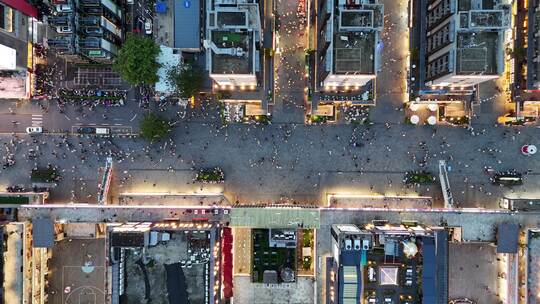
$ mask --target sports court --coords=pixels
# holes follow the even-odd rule
[[[374,73],[375,34],[373,32],[363,31],[358,32],[351,32],[343,33],[339,32],[335,34],[334,41],[334,55],[333,59],[334,63],[334,73],[339,74],[349,73],[372,74]]]
[[[456,59],[457,69],[457,74],[487,74],[485,75],[497,74],[497,55],[496,51],[498,48],[498,34],[495,32],[477,32],[475,33],[460,33],[458,36],[457,61]]]
[[[52,250],[52,256],[48,262],[49,268],[49,283],[46,292],[48,295],[48,302],[52,304],[105,304],[105,282],[106,278],[105,257],[105,239],[101,238],[97,239],[67,239],[56,242]]]

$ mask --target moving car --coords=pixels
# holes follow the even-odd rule
[[[42,127],[27,127],[26,129],[26,133],[31,134],[39,134],[43,132],[43,131]]]
[[[95,132],[95,128],[93,127],[81,127],[77,129],[77,133],[82,134],[94,134]]]
[[[108,128],[101,128],[97,127],[99,128],[95,128],[95,133],[98,135],[106,135],[110,134],[110,129]]]

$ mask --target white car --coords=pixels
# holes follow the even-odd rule
[[[62,34],[68,34],[73,32],[72,28],[70,27],[72,26],[59,26],[56,28],[56,32]]]
[[[31,134],[38,134],[43,132],[43,131],[42,127],[27,127],[26,129],[26,133]]]
[[[145,33],[145,34],[150,35],[152,34],[152,21],[147,19],[144,25]]]
[[[59,4],[61,5],[56,5],[56,11],[59,13],[65,13],[72,12],[72,6],[69,4]]]

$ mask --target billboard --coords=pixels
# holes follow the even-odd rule
[[[15,70],[16,68],[16,50],[7,46],[0,44],[0,58],[2,58],[2,60],[0,60],[0,70]]]

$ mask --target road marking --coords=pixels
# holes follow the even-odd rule
[[[38,127],[42,126],[43,122],[43,115],[41,114],[31,114],[31,125],[34,127]]]
[[[138,114],[136,114],[129,120],[132,121],[136,118]]]
[[[65,114],[64,113],[65,118],[69,121],[71,121],[71,119]]]

